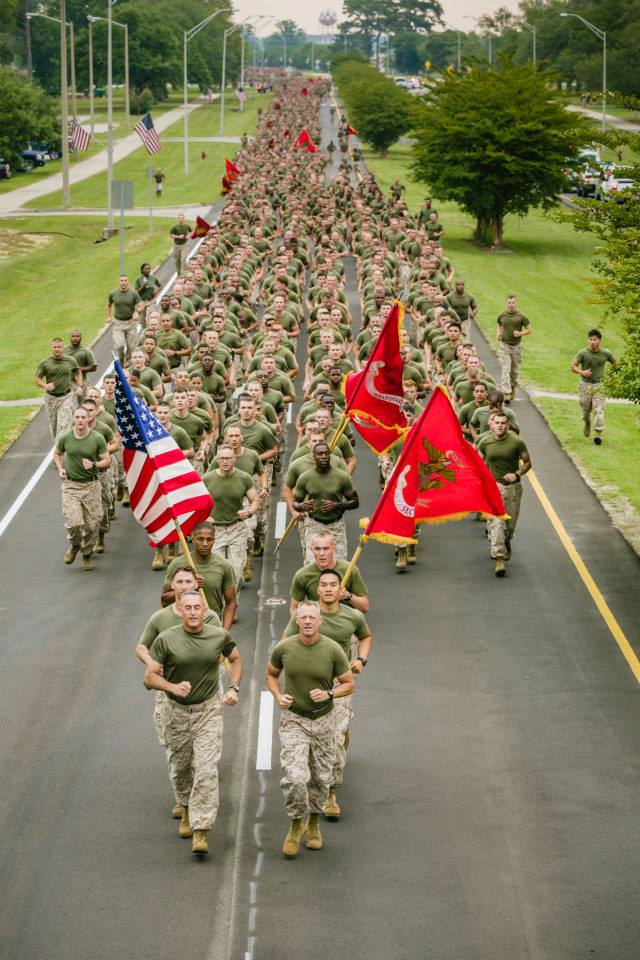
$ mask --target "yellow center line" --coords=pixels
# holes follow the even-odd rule
[[[527,473],[530,480],[531,485],[561,542],[575,567],[605,623],[628,664],[636,680],[640,684],[640,662],[626,636],[589,571],[581,556],[570,538],[566,529],[548,498],[541,484],[533,470]]]

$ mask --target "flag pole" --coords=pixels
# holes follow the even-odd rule
[[[329,449],[331,453],[334,450],[338,442],[346,430],[349,423],[348,413],[344,412],[341,416],[341,418],[335,430],[332,438],[329,444]]]
[[[194,575],[198,576],[197,570],[189,546],[180,526],[174,516],[173,520],[183,554],[188,564],[193,571]],[[202,587],[200,587],[198,592],[199,592],[207,609],[210,609]]]
[[[351,576],[363,549],[365,543],[364,536],[361,536],[359,544],[354,553],[351,559],[341,582],[341,587],[345,588]]]
[[[287,526],[281,538],[276,546],[274,550],[274,554],[278,552],[279,549],[288,537],[292,530],[295,525],[302,519],[301,515],[295,516],[297,517],[292,517]]]

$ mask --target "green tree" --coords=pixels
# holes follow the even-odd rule
[[[505,215],[524,214],[532,207],[551,208],[561,190],[563,166],[590,137],[588,124],[584,117],[567,112],[562,99],[550,90],[546,78],[528,66],[517,67],[505,60],[500,69],[473,67],[466,73],[445,73],[440,83],[433,85],[422,114],[414,148],[413,172],[417,179],[427,182],[436,197],[455,201],[476,219],[475,237],[480,241],[502,246]]]
[[[60,122],[57,105],[54,100],[47,95],[38,84],[9,67],[0,67],[0,154],[14,166],[18,166],[20,162],[20,153],[28,140],[54,142],[60,138]]]
[[[358,129],[361,138],[379,151],[381,156],[385,156],[390,146],[413,126],[415,105],[410,96],[373,67],[355,60],[342,62],[334,72],[340,95],[345,103],[351,123]]]

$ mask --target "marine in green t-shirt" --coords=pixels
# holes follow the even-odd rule
[[[482,437],[478,443],[478,451],[483,458],[489,470],[496,481],[502,482],[506,474],[515,474],[519,472],[520,463],[525,456],[528,460],[528,448],[522,439],[511,430],[507,430],[502,436],[494,436],[491,432]],[[502,412],[502,416],[506,417],[506,413]]]
[[[226,473],[228,461],[222,458],[223,463],[222,468],[218,467],[210,471],[203,476],[203,481],[212,497],[214,504],[211,516],[216,524],[228,525],[244,519],[238,515],[243,509],[243,502],[252,490],[255,498],[255,490],[252,476],[234,467]],[[220,446],[218,457],[226,452],[226,447]]]
[[[236,646],[235,642],[227,631],[206,623],[198,633],[189,633],[184,628],[184,623],[163,631],[154,641],[150,649],[150,658],[163,667],[163,676],[168,682],[176,684],[187,681],[192,685],[188,696],[181,697],[167,690],[167,695],[176,702],[188,705],[202,703],[215,695],[219,687],[219,667],[220,657],[228,657]]]
[[[203,578],[202,588],[209,608],[222,617],[225,604],[228,603],[228,597],[224,595],[235,589],[235,576],[233,568],[227,560],[215,554],[211,553],[208,558],[201,557],[196,549],[193,554],[193,561],[197,575]],[[183,557],[177,557],[169,564],[165,574],[164,587],[170,590],[173,577],[175,573],[185,562]]]
[[[101,459],[107,451],[107,442],[99,432],[91,429],[85,437],[77,437],[73,429],[59,437],[56,446],[56,451],[65,457],[65,466],[66,476],[68,480],[81,483],[87,483],[98,479],[98,471],[94,463]],[[86,468],[81,461],[85,458],[93,462],[94,466],[90,468]]]
[[[360,502],[349,473],[330,466],[330,454],[327,444],[317,444],[313,451],[315,467],[306,471],[299,477],[293,492],[294,508],[299,512],[309,514],[313,519],[321,522],[330,523],[341,519],[345,511],[357,508]]]
[[[335,678],[349,672],[349,662],[341,646],[327,636],[320,634],[317,640],[310,644],[303,643],[298,629],[296,634],[281,641],[275,646],[271,654],[270,663],[276,670],[285,672],[285,693],[294,699],[290,708],[293,712],[319,717],[329,713],[333,708],[333,699],[317,702],[311,698],[310,691],[316,689],[328,691],[333,689]]]

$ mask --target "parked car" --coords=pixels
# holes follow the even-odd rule
[[[393,78],[396,85],[403,88],[408,89],[412,87],[411,81],[406,78],[407,77],[398,76]]]
[[[0,158],[0,179],[10,179],[12,175],[10,164],[1,157]]]
[[[596,193],[597,198],[601,200],[612,200],[616,202],[625,202],[626,198],[624,194],[637,187],[637,183],[624,168],[618,168],[617,170],[608,168],[597,186]]]
[[[38,167],[44,166],[46,162],[44,154],[42,151],[27,148],[21,152],[22,164],[22,168],[25,172],[29,172]]]
[[[53,145],[47,142],[42,143],[32,142],[31,141],[27,143],[27,149],[41,153],[46,161],[60,159],[60,150]]]
[[[578,173],[577,177],[576,192],[581,197],[596,196],[598,184],[602,178],[603,174],[602,167],[595,163],[589,163],[582,168]]]

